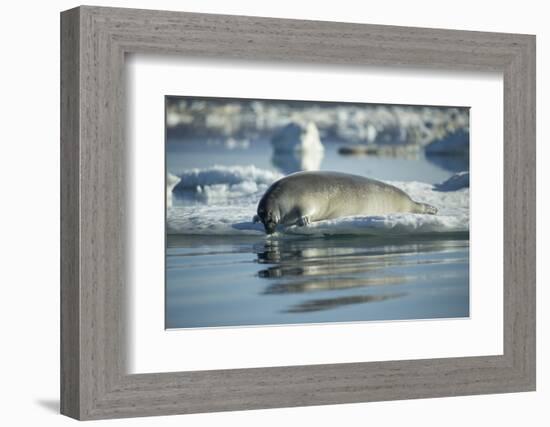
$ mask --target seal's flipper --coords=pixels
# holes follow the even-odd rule
[[[260,222],[260,217],[258,215],[254,215],[252,221],[253,223],[257,223]]]
[[[308,226],[310,224],[310,220],[308,216],[303,216],[298,220],[297,224],[300,226]]]
[[[418,213],[424,213],[432,215],[436,215],[438,213],[438,209],[435,207],[426,203],[417,202],[417,204],[419,207],[420,212]]]

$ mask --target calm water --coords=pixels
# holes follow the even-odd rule
[[[166,328],[288,324],[463,317],[469,316],[469,237],[463,234],[440,237],[380,238],[360,236],[351,237],[268,239],[260,237],[167,236],[166,271]],[[458,170],[468,169],[459,158],[428,159],[422,154],[408,158],[346,157],[338,154],[336,144],[325,144],[325,155],[321,164],[321,169],[346,171],[386,180],[406,181],[441,182]],[[202,140],[183,144],[168,140],[167,146],[167,169],[174,174],[191,168],[203,168],[215,165],[253,165],[265,169],[278,170],[276,159],[271,158],[269,146],[263,140],[245,149],[229,149]]]

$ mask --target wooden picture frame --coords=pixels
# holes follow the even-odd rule
[[[186,13],[82,6],[61,13],[61,413],[80,420],[300,406],[476,394],[528,391],[535,390],[535,37],[530,35],[493,33]],[[433,359],[127,375],[125,368],[126,327],[125,322],[126,233],[125,220],[124,58],[127,53],[175,54],[184,56],[271,60],[351,66],[372,65],[503,72],[504,85],[504,328],[503,355]]]

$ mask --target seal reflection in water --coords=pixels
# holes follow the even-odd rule
[[[308,171],[295,173],[282,178],[271,185],[260,200],[254,222],[262,221],[267,234],[273,234],[277,224],[306,226],[311,222],[350,216],[364,215],[368,216],[395,213],[406,213],[437,214],[437,209],[430,205],[414,201],[403,191],[391,185],[372,179],[356,175],[336,172],[320,171]]]

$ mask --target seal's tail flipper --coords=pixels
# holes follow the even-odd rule
[[[422,203],[418,202],[417,204],[420,208],[420,213],[424,213],[433,215],[437,214],[438,210],[437,208],[431,205],[424,203]]]

